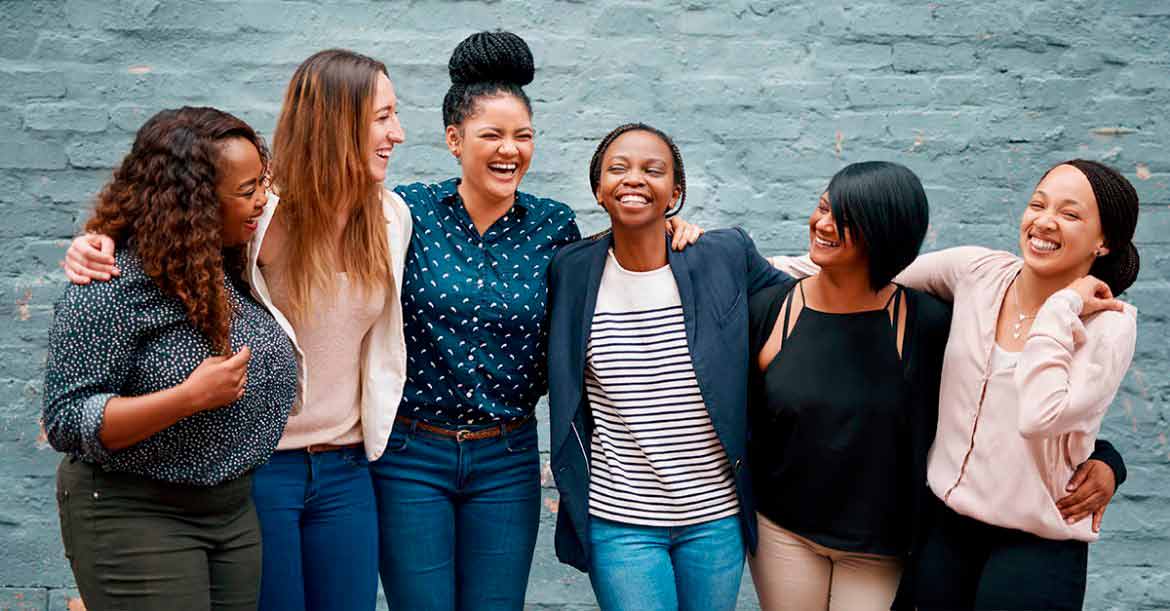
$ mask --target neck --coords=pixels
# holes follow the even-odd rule
[[[823,269],[816,275],[806,281],[806,293],[811,293],[810,300],[817,309],[830,312],[849,312],[873,309],[876,302],[879,307],[887,290],[874,291],[870,282],[867,268],[863,267],[859,269]]]
[[[1065,274],[1050,276],[1040,276],[1031,268],[1025,264],[1015,282],[1019,307],[1024,313],[1035,313],[1052,294],[1066,287],[1075,280],[1087,274],[1087,270],[1073,270]]]
[[[618,263],[626,270],[638,272],[652,271],[664,267],[669,263],[666,251],[666,236],[661,226],[631,230],[626,228],[613,226],[613,250]]]
[[[466,180],[461,180],[457,188],[458,193],[463,202],[464,206],[476,227],[481,235],[510,209],[516,199],[514,193],[503,198],[499,198],[475,189],[470,186]]]

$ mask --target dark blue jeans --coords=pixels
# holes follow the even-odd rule
[[[390,608],[414,611],[514,611],[522,609],[538,527],[540,501],[539,464],[535,421],[493,439],[458,441],[396,422],[385,454],[371,466],[379,509],[380,543],[380,568],[383,586]]]
[[[263,558],[259,610],[264,611],[371,611],[376,607],[378,550],[376,508],[367,461],[361,447],[311,454],[303,450],[278,451],[253,475],[253,499],[261,525]]]

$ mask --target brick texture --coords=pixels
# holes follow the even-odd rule
[[[1170,7],[1162,0],[948,0],[663,0],[398,2],[366,1],[0,0],[0,365],[0,567],[0,609],[69,609],[73,584],[61,547],[53,495],[56,455],[38,436],[41,378],[53,302],[64,284],[57,266],[68,238],[77,231],[94,194],[127,149],[135,129],[155,110],[185,103],[214,105],[238,114],[270,134],[284,85],[298,61],[329,45],[352,48],[385,60],[399,93],[408,140],[391,162],[390,181],[439,180],[457,170],[442,144],[440,114],[449,50],[470,31],[500,27],[521,33],[534,48],[539,73],[530,87],[540,144],[524,190],[570,202],[588,233],[606,224],[587,190],[587,161],[598,138],[618,123],[639,119],[658,125],[678,138],[689,172],[690,195],[685,217],[708,228],[742,224],[765,253],[796,253],[804,247],[806,218],[831,174],[847,162],[872,159],[898,160],[917,171],[929,189],[934,221],[926,249],[970,243],[1013,249],[1013,228],[1027,192],[1047,166],[1073,155],[1100,159],[1119,167],[1135,183],[1144,202],[1137,240],[1143,256],[1143,275],[1126,297],[1141,309],[1137,353],[1132,370],[1102,428],[1130,463],[1130,478],[1106,514],[1103,540],[1091,547],[1087,609],[1170,609],[1170,381],[1170,327],[1166,305],[1170,300],[1170,42]],[[595,605],[586,577],[557,563],[551,551],[556,492],[547,480],[545,513],[529,593],[530,609],[590,609]],[[740,607],[757,608],[747,576]]]

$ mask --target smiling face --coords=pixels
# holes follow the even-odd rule
[[[217,167],[219,176],[216,186],[216,194],[219,201],[223,226],[222,233],[223,245],[227,247],[241,245],[248,242],[255,230],[267,198],[264,173],[265,169],[258,150],[251,142],[242,138],[231,138],[220,142],[221,149]]]
[[[665,141],[653,133],[641,130],[634,130],[625,133],[613,140],[603,154],[597,190],[595,196],[608,213],[615,228],[630,229],[646,227],[661,229],[666,212],[675,204],[681,192],[675,181],[674,165],[671,150]]]
[[[467,117],[459,126],[451,125],[447,127],[447,143],[450,151],[461,162],[463,186],[491,200],[503,200],[513,197],[530,165],[534,149],[535,134],[528,109],[521,100],[511,95],[498,95],[478,100],[474,115]]]
[[[384,73],[378,73],[372,102],[371,123],[369,129],[369,140],[366,153],[369,160],[369,170],[374,182],[381,183],[385,180],[389,158],[394,146],[404,142],[404,132],[398,120],[398,103],[392,83]]]
[[[869,266],[866,251],[849,229],[839,233],[832,211],[828,194],[823,192],[809,220],[810,243],[809,251],[812,261],[822,268],[830,268],[857,267],[864,270]]]
[[[1077,277],[1087,274],[1096,256],[1107,254],[1097,203],[1090,183],[1081,171],[1070,165],[1062,165],[1052,169],[1037,186],[1021,218],[1020,227],[1020,250],[1026,265],[1040,276],[1056,276],[1073,275]]]

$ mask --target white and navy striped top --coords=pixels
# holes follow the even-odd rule
[[[623,523],[653,526],[680,526],[697,524],[738,514],[738,502],[728,460],[714,429],[698,385],[688,347],[680,295],[669,266],[648,272],[632,272],[621,268],[611,250],[601,281],[586,354],[586,389],[594,421],[591,444],[590,515]]]

